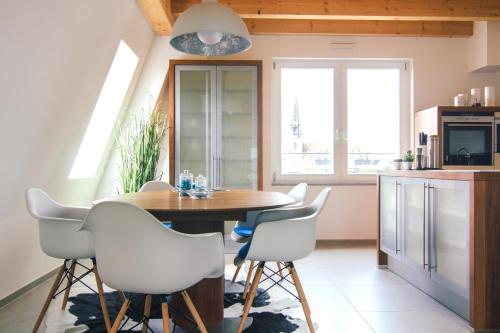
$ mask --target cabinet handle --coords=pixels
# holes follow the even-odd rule
[[[396,182],[396,223],[395,246],[395,252],[397,255],[399,251],[400,253],[400,249],[398,249],[398,204],[399,186],[402,185],[398,182]]]
[[[428,208],[426,211],[426,196],[428,201],[429,197],[427,193],[428,189],[428,188],[427,184],[424,184],[424,201],[423,210],[424,208],[423,217],[423,269],[425,270],[428,265],[426,262],[426,248],[425,250],[426,244],[426,219],[426,214],[429,210]]]
[[[217,178],[218,186],[223,186],[221,182],[221,158],[219,155],[217,158]]]
[[[437,268],[437,264],[433,266],[432,265],[432,248],[433,232],[433,228],[430,226],[434,225],[434,221],[431,222],[431,212],[430,205],[431,207],[431,202],[430,198],[431,190],[434,190],[434,188],[431,184],[427,186],[428,206],[428,224],[429,222],[428,231],[428,236],[429,234],[428,241],[428,270],[430,273],[432,269],[436,270]]]

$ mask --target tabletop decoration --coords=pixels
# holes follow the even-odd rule
[[[179,190],[179,195],[180,197],[184,197],[189,196],[189,192],[192,188],[193,182],[193,174],[188,171],[190,170],[184,170],[179,176],[179,185],[180,183]]]

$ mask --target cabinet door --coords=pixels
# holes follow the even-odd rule
[[[469,211],[469,183],[464,181],[454,181],[441,180],[437,181],[432,181],[430,186],[431,218],[431,278],[451,290],[467,298],[469,294],[469,222],[470,218]]]
[[[400,251],[399,236],[399,210],[398,206],[400,205],[399,198],[399,178],[383,176],[380,179],[380,203],[379,201],[380,209],[380,246],[381,250],[392,256],[398,256]]]
[[[427,184],[424,179],[403,179],[401,183],[402,229],[402,241],[403,255],[405,263],[422,272],[428,274],[427,268],[428,260],[428,231],[426,211],[427,199],[426,201]]]
[[[230,188],[241,188],[258,189],[258,138],[257,87],[257,71],[255,66],[217,66],[217,134],[218,138],[217,153],[217,181],[219,186]]]
[[[175,73],[175,149],[175,182],[178,183],[178,174],[184,170],[189,170],[195,176],[201,174],[206,175],[211,187],[214,183],[214,151],[215,139],[212,129],[215,123],[216,102],[215,98],[216,70],[215,66],[176,66]]]

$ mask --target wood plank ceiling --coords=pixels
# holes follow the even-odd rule
[[[219,0],[220,3],[228,5],[240,15],[246,23],[251,34],[256,35],[272,35],[299,34],[316,35],[365,35],[388,36],[435,36],[464,37],[473,35],[473,21],[500,20],[500,0],[301,0]],[[199,2],[199,0],[136,0],[158,35],[169,35],[176,18],[189,7]]]

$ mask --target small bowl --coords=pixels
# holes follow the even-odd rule
[[[212,192],[206,189],[193,189],[188,192],[191,199],[206,199],[212,197]]]

